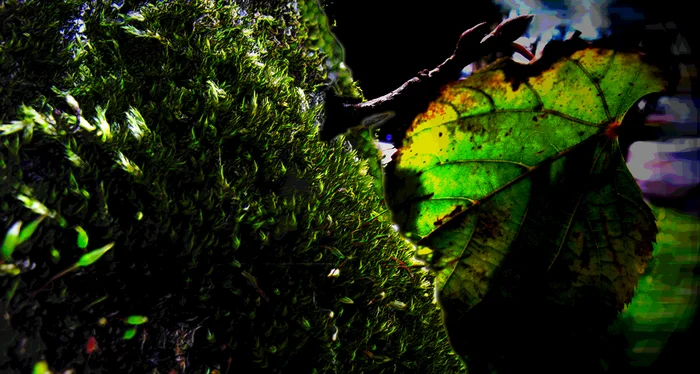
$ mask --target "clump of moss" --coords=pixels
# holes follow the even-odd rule
[[[329,38],[324,28],[311,29],[301,10],[318,5],[310,1],[291,1],[283,6],[227,1],[70,1],[7,1],[0,10],[0,99],[0,222],[4,238],[0,279],[3,312],[0,369],[26,371],[43,365],[52,371],[186,372],[456,372],[462,363],[450,351],[432,295],[432,277],[411,264],[411,248],[391,228],[365,162],[344,149],[341,142],[324,143],[317,140],[321,104],[310,100],[328,85],[327,51],[312,49],[315,39]],[[94,256],[82,266],[73,266],[84,256]]]

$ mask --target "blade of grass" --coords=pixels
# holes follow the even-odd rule
[[[92,251],[83,255],[77,262],[68,268],[53,277],[45,284],[40,288],[32,293],[32,297],[38,292],[45,288],[49,284],[60,277],[70,272],[75,270],[80,267],[86,267],[92,264],[96,261],[101,257],[115,245],[114,241],[98,249]]]

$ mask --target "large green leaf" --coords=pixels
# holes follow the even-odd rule
[[[542,59],[526,66],[505,58],[467,78],[444,87],[440,97],[413,121],[385,174],[386,199],[401,233],[416,246],[437,276],[436,291],[453,347],[463,356],[474,355],[488,346],[485,310],[480,303],[497,305],[533,292],[529,287],[547,287],[541,299],[556,307],[586,310],[591,316],[591,324],[605,327],[632,297],[641,271],[646,267],[657,231],[654,218],[625,164],[615,134],[627,110],[645,95],[665,90],[667,84],[660,71],[640,54],[604,48],[572,41],[547,50]],[[520,300],[537,302],[529,297]]]

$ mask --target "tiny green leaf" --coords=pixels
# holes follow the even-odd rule
[[[331,253],[340,259],[344,259],[345,257],[341,251],[336,248],[328,246],[324,246],[324,248],[326,248],[331,251]]]
[[[67,94],[65,98],[67,103],[71,108],[71,109],[77,113],[80,113],[80,110],[79,105],[77,101],[74,97],[69,94]]]
[[[99,129],[98,136],[101,136],[101,141],[105,142],[111,139],[112,136],[110,124],[107,122],[105,114],[106,114],[106,110],[99,106],[96,106],[95,110],[96,110],[97,115],[94,119],[98,125]]]
[[[118,151],[117,156],[116,163],[124,170],[128,173],[136,177],[140,177],[142,174],[142,172],[138,166],[127,158],[122,152]]]
[[[141,139],[146,134],[150,133],[150,131],[146,124],[144,119],[140,113],[137,109],[132,107],[126,114],[127,118],[127,124],[130,131],[133,137],[137,139]]]
[[[354,301],[348,297],[344,297],[339,300],[341,303],[350,304],[354,304]]]
[[[76,230],[78,234],[77,243],[78,247],[82,249],[86,248],[88,244],[88,236],[84,229],[80,226],[76,226],[75,229]]]
[[[147,322],[148,320],[147,316],[134,315],[132,316],[127,317],[126,322],[127,324],[134,325],[139,325]]]
[[[25,128],[26,124],[22,121],[13,121],[9,124],[6,124],[0,125],[0,136],[4,136],[12,134],[16,132],[21,131]]]
[[[0,276],[8,275],[13,276],[19,275],[21,271],[14,264],[10,263],[8,264],[0,264]]]
[[[84,267],[88,266],[92,264],[96,261],[114,246],[114,242],[108,244],[101,248],[92,251],[83,255],[75,265],[75,267]]]
[[[390,307],[401,310],[402,309],[404,309],[408,306],[405,303],[398,300],[395,300],[388,304]]]
[[[18,195],[17,198],[18,200],[22,201],[27,208],[40,215],[49,215],[50,213],[48,209],[45,205],[33,198],[23,195]]]
[[[19,236],[22,223],[21,221],[16,221],[10,228],[7,232],[1,250],[3,259],[7,261],[11,260],[11,256],[19,242],[18,238]]]
[[[37,228],[39,224],[47,216],[45,215],[44,215],[33,221],[23,228],[19,234],[18,241],[17,245],[18,245],[24,242],[30,238]]]
[[[124,340],[129,340],[133,338],[136,334],[136,328],[133,328],[126,330],[122,338]]]

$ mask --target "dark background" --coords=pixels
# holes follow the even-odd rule
[[[331,21],[337,24],[332,30],[345,49],[345,63],[352,70],[354,79],[358,80],[367,100],[379,96],[394,89],[423,69],[431,69],[451,55],[462,32],[481,22],[497,24],[503,19],[500,10],[493,2],[486,0],[455,1],[451,0],[433,0],[418,3],[396,0],[321,0]],[[609,9],[609,18],[615,31],[637,29],[643,31],[647,24],[674,22],[690,45],[691,51],[700,51],[694,29],[690,28],[696,20],[696,13],[684,1],[674,0],[647,2],[628,0],[611,3]],[[562,1],[541,1],[552,6],[561,6]],[[637,21],[630,20],[636,17]]]
[[[396,0],[321,0],[333,26],[332,30],[345,49],[345,63],[351,70],[368,100],[382,95],[394,89],[423,69],[431,69],[450,56],[461,33],[480,22],[499,23],[503,17],[499,8],[490,1],[478,0],[465,1],[435,0],[418,3]],[[700,48],[697,44],[696,27],[697,17],[689,2],[673,0],[643,2],[627,0],[614,2],[609,5],[608,14],[613,32],[644,32],[647,25],[672,22],[690,49],[692,55],[681,57],[684,63],[697,65]],[[636,374],[693,372],[698,369],[697,358],[700,353],[700,313],[697,313],[692,325],[687,331],[674,333],[653,366],[636,370]],[[697,77],[692,81],[693,95],[697,90]],[[546,4],[563,3],[554,1],[541,1]]]

